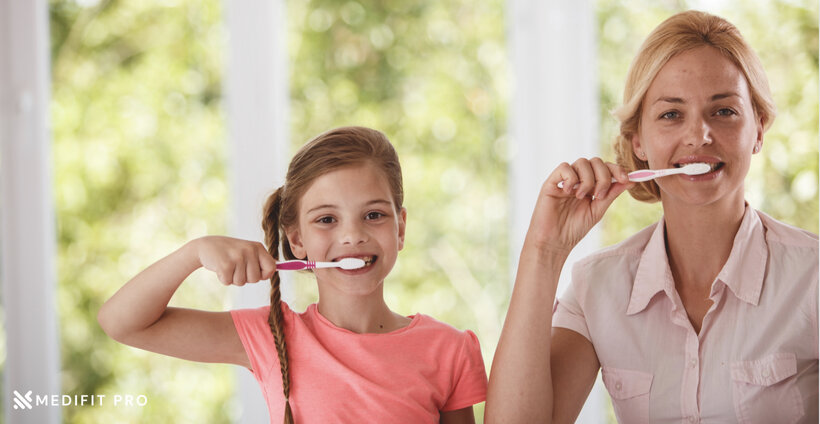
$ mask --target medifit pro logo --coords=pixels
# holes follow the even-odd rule
[[[33,403],[32,392],[30,389],[24,396],[16,390],[13,391],[14,399],[13,398],[14,404],[13,408],[17,410],[18,409],[33,409]]]
[[[36,407],[63,407],[70,406],[89,407],[102,406],[107,397],[105,394],[76,394],[72,395],[64,394],[52,394],[48,395],[34,394],[32,390],[28,390],[23,396],[18,390],[13,390],[13,408],[16,410],[30,410]],[[143,394],[134,395],[132,394],[115,394],[107,400],[116,407],[145,407],[148,402],[148,397]]]

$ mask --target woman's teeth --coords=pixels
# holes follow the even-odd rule
[[[691,163],[679,163],[672,165],[676,168],[680,168],[684,166],[689,165],[693,163],[703,163],[709,166],[710,167],[710,171],[708,172],[713,172],[722,167],[724,163],[722,162],[711,163],[701,162],[693,162]]]

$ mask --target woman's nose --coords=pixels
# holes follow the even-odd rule
[[[696,147],[700,147],[707,144],[711,144],[713,141],[710,127],[707,121],[702,118],[697,118],[691,121],[690,129],[686,137],[685,142],[688,146]]]

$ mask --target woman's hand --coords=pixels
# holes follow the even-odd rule
[[[627,173],[618,165],[604,162],[598,157],[590,159],[580,158],[571,165],[565,162],[559,165],[550,175],[542,186],[535,208],[527,237],[528,241],[544,248],[568,253],[602,217],[604,213],[618,195],[633,185],[628,179]],[[612,183],[614,177],[618,182]],[[562,183],[563,189],[557,186]]]
[[[261,243],[221,236],[207,236],[194,240],[193,244],[201,266],[217,274],[219,281],[224,284],[242,286],[247,283],[253,283],[271,278],[276,270],[276,262],[266,249]]]

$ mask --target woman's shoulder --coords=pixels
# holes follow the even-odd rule
[[[787,224],[776,219],[758,210],[754,210],[760,219],[762,224],[766,231],[766,240],[770,243],[776,243],[787,246],[808,248],[818,251],[818,235],[797,227]]]

